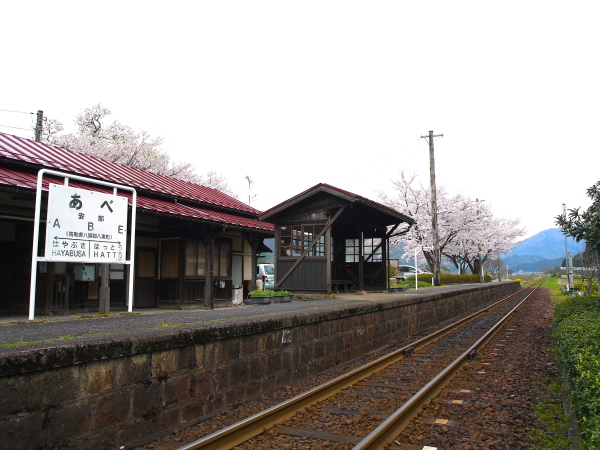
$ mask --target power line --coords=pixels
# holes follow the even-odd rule
[[[31,131],[31,128],[25,128],[9,126],[4,125],[0,125],[0,127],[5,127],[9,128],[18,129],[22,130]]]
[[[0,111],[5,112],[19,113],[26,114],[34,114],[36,113],[30,112],[23,112],[19,111],[7,110],[0,109]]]

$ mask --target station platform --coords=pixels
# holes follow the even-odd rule
[[[241,305],[211,309],[177,310],[160,308],[144,309],[134,309],[132,313],[116,311],[108,315],[86,312],[78,313],[74,310],[70,315],[36,316],[34,321],[29,321],[27,315],[14,315],[0,316],[0,355],[33,347],[38,348],[55,345],[59,342],[74,344],[78,341],[84,341],[94,337],[96,342],[101,337],[110,339],[110,336],[135,331],[141,334],[154,329],[169,328],[209,325],[213,322],[248,320],[255,317],[338,307],[342,306],[382,301],[400,297],[420,296],[434,292],[441,292],[475,286],[463,284],[407,291],[398,293],[379,292],[359,294],[353,293],[336,294],[335,298],[315,300],[305,300],[265,305]]]

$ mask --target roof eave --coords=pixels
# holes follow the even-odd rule
[[[317,186],[307,191],[301,195],[293,198],[265,212],[259,216],[259,220],[263,221],[267,221],[267,219],[274,216],[288,208],[319,193],[324,192],[343,199],[353,203],[357,200],[356,198],[331,189],[325,186],[317,185]]]

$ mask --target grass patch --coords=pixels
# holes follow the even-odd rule
[[[183,323],[171,324],[167,322],[162,322],[152,328],[164,328],[169,327],[182,326],[187,324],[185,323]]]
[[[534,444],[530,447],[534,450],[569,450],[571,447],[571,442],[567,435],[568,425],[568,416],[563,412],[562,401],[562,397],[563,393],[560,384],[548,379],[536,390],[536,394],[539,396],[537,404],[533,405],[536,417],[541,427],[530,430],[528,434]]]
[[[106,335],[110,333],[104,332],[100,332],[98,333],[86,334],[82,335],[72,336],[62,336],[62,337],[43,340],[29,341],[24,341],[22,340],[17,342],[0,344],[0,346],[7,346],[25,344],[30,344],[48,342],[73,339],[84,337],[96,336],[101,335]],[[112,333],[126,332],[124,330],[119,330]]]

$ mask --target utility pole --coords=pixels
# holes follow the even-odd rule
[[[37,117],[35,131],[35,141],[37,142],[41,142],[42,133],[43,125],[43,111],[38,109],[37,113]]]
[[[434,279],[433,277],[434,286],[441,286],[440,259],[440,252],[437,215],[437,202],[435,178],[434,142],[434,137],[443,137],[443,134],[435,135],[434,136],[433,131],[429,131],[429,136],[422,136],[420,138],[429,139],[430,173],[431,203],[432,230],[433,238],[433,243]]]

